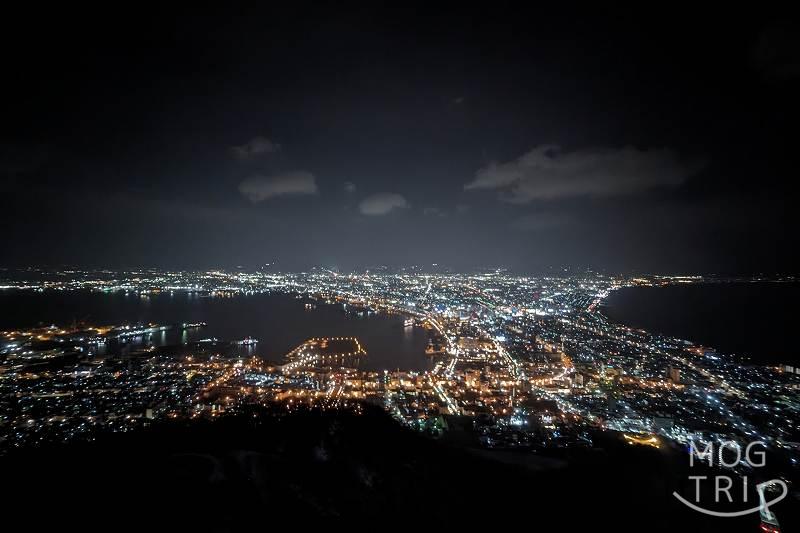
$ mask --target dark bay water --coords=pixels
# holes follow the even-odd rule
[[[178,293],[143,296],[134,293],[56,292],[0,291],[0,330],[55,324],[64,326],[78,320],[97,325],[152,322],[162,324],[206,322],[208,327],[188,330],[182,339],[179,332],[169,332],[151,340],[155,345],[176,343],[184,341],[193,342],[206,338],[232,341],[251,336],[260,340],[251,352],[268,360],[281,361],[286,353],[309,337],[320,336],[357,336],[369,355],[361,361],[360,368],[370,370],[395,369],[410,370],[427,368],[429,361],[424,352],[427,342],[427,332],[420,327],[403,328],[403,317],[386,315],[358,316],[345,312],[342,305],[318,304],[312,311],[304,308],[306,301],[282,294],[259,294],[220,298],[203,297],[197,294]]]
[[[710,284],[675,285],[664,287],[634,287],[621,289],[611,294],[605,302],[604,313],[614,321],[687,340],[715,348],[719,351],[750,357],[753,363],[800,363],[796,348],[797,342],[796,328],[797,304],[800,294],[800,283],[715,283]]]

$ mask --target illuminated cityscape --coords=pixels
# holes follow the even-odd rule
[[[205,323],[145,324],[72,324],[3,332],[0,389],[4,404],[2,450],[56,440],[92,439],[97,431],[127,431],[161,419],[212,417],[234,414],[246,406],[271,404],[287,410],[344,408],[357,410],[363,401],[380,406],[403,424],[424,432],[442,433],[447,416],[468,416],[474,420],[474,438],[485,448],[592,447],[591,430],[620,431],[630,444],[709,442],[721,439],[758,439],[785,453],[793,465],[800,459],[800,376],[791,365],[773,366],[753,365],[706,347],[613,323],[602,312],[602,302],[611,292],[625,286],[709,282],[701,278],[667,277],[626,278],[591,275],[576,277],[516,277],[500,271],[473,275],[388,273],[339,274],[318,269],[310,273],[270,274],[216,271],[200,273],[166,272],[58,272],[51,280],[6,282],[4,290],[124,292],[141,298],[160,293],[187,292],[220,299],[255,293],[285,293],[303,301],[307,308],[327,303],[357,312],[401,315],[405,327],[427,330],[429,371],[359,371],[359,361],[371,356],[355,337],[311,338],[287,354],[259,354],[257,339],[205,339],[178,346],[154,346],[152,339],[168,330],[203,329]],[[122,342],[130,349],[114,354],[104,347]],[[247,357],[235,352],[243,343],[257,348]]]

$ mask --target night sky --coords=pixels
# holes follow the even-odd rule
[[[0,155],[2,266],[73,265],[92,267],[257,267],[268,262],[285,271],[319,265],[344,269],[438,263],[459,271],[498,266],[533,273],[564,266],[619,272],[688,273],[796,273],[796,191],[800,97],[800,25],[781,11],[702,12],[670,4],[657,11],[618,10],[554,12],[490,2],[471,8],[458,4],[374,10],[337,4],[205,9],[133,4],[122,10],[59,10],[43,5],[25,12],[5,11],[2,24],[3,86]]]

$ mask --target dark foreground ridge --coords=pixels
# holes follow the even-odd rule
[[[369,409],[365,415],[310,413],[282,416],[259,412],[214,421],[166,424],[126,434],[109,434],[90,444],[75,444],[49,450],[29,451],[2,458],[4,509],[30,526],[90,530],[131,529],[197,531],[265,530],[283,523],[299,527],[322,520],[366,528],[410,525],[515,524],[534,531],[567,530],[654,531],[757,531],[757,516],[734,519],[709,518],[683,508],[670,495],[682,473],[671,455],[649,448],[620,447],[609,441],[602,449],[576,451],[556,459],[523,453],[482,451],[449,442],[433,440],[399,426],[380,409]],[[785,532],[795,530],[786,513],[787,504],[780,507]]]

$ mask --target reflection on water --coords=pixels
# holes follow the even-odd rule
[[[361,313],[349,313],[343,306],[317,303],[306,310],[307,301],[282,294],[243,295],[230,298],[212,298],[193,293],[165,293],[147,296],[130,293],[50,292],[0,291],[0,330],[50,324],[69,325],[76,321],[84,321],[98,325],[126,323],[149,323],[170,324],[206,322],[208,327],[185,330],[175,329],[155,334],[148,341],[155,345],[186,344],[212,338],[233,342],[251,336],[260,341],[255,345],[238,346],[239,354],[247,356],[256,355],[272,361],[281,361],[288,352],[311,337],[353,336],[358,338],[368,354],[358,366],[366,370],[398,369],[407,370],[429,368],[429,361],[424,352],[427,344],[427,331],[420,327],[404,327],[402,316]]]

